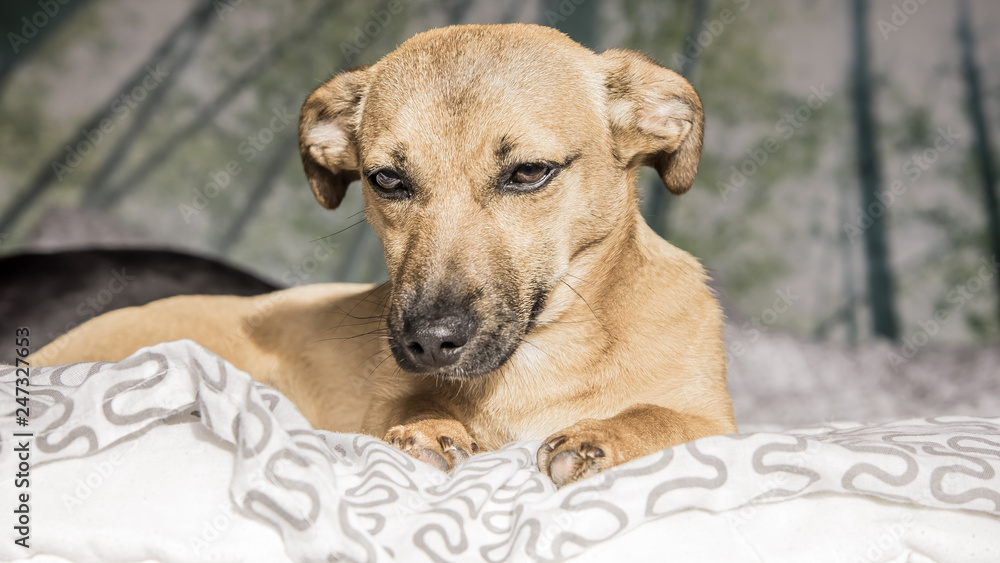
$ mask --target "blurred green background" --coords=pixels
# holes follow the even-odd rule
[[[982,346],[997,343],[1000,326],[997,273],[989,267],[997,253],[995,145],[1000,114],[1000,6],[997,2],[681,0],[442,1],[342,2],[255,0],[45,0],[5,3],[0,12],[4,42],[0,64],[0,253],[100,246],[177,248],[222,259],[281,285],[330,281],[374,281],[386,278],[378,240],[362,219],[360,190],[354,187],[338,211],[320,209],[307,187],[296,150],[295,119],[303,99],[336,71],[375,61],[411,35],[430,28],[457,23],[533,22],[557,27],[596,50],[617,47],[638,49],[689,77],[703,99],[708,123],[704,155],[694,189],[682,197],[669,196],[649,173],[641,180],[644,216],[669,241],[699,257],[710,270],[738,341],[752,341],[754,331],[791,333],[805,338],[850,343],[882,336],[900,342],[928,329],[928,321],[944,314],[932,336],[936,345]]]

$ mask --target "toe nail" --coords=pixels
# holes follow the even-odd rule
[[[420,448],[417,452],[417,459],[431,465],[444,472],[450,472],[451,467],[446,459],[439,454],[431,450],[423,448]]]
[[[463,448],[455,446],[446,450],[446,453],[450,453],[452,460],[452,465],[457,465],[467,460],[470,456]]]

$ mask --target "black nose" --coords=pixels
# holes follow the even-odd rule
[[[467,316],[453,315],[435,319],[422,319],[404,323],[402,342],[407,352],[414,362],[423,368],[438,368],[454,364],[459,358],[473,331],[473,321]]]

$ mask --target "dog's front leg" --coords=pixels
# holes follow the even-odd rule
[[[479,447],[462,423],[449,413],[447,409],[431,398],[411,399],[402,403],[396,411],[398,424],[391,427],[386,433],[383,440],[397,447],[418,460],[426,462],[447,472],[479,451]]]
[[[604,470],[672,446],[707,436],[736,432],[734,427],[724,426],[702,417],[681,413],[668,408],[646,404],[631,407],[608,419],[585,419],[547,438],[538,450],[537,459],[539,469],[551,477],[554,483],[559,487],[596,474]]]

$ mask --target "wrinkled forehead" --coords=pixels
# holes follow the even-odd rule
[[[603,77],[595,54],[553,31],[536,35],[478,34],[472,30],[411,40],[372,67],[358,134],[364,157],[377,158],[404,150],[413,156],[432,151],[440,159],[444,149],[452,155],[465,155],[491,148],[524,153],[525,158],[545,158],[546,154],[572,150],[572,146],[605,126]]]

